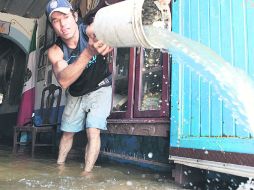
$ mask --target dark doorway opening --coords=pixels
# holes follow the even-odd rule
[[[16,123],[18,110],[21,100],[25,74],[26,70],[27,55],[17,44],[9,39],[0,36],[0,93],[0,144],[2,141],[7,142],[11,142],[13,127]]]

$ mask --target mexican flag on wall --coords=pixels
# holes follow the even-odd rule
[[[27,122],[31,120],[34,109],[35,93],[35,83],[36,55],[36,38],[37,24],[35,24],[31,41],[29,54],[26,72],[25,81],[22,94],[22,98],[21,103],[19,109],[17,121],[17,125],[22,125]]]

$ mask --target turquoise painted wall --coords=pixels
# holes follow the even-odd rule
[[[232,115],[232,111],[225,106],[224,103],[216,92],[214,86],[205,81],[193,71],[186,66],[173,59],[172,64],[172,79],[171,114],[170,147],[176,147],[191,148],[246,153],[254,154],[254,138],[251,134],[245,127],[238,125]],[[210,48],[234,66],[244,71],[254,80],[254,27],[253,23],[254,13],[254,0],[173,0],[172,9],[172,30],[186,37],[199,42]]]

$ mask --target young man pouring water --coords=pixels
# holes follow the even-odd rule
[[[86,128],[87,142],[85,153],[85,158],[84,175],[91,172],[98,157],[101,145],[100,134],[100,130],[106,130],[106,119],[110,113],[112,92],[111,83],[111,74],[106,63],[105,55],[113,49],[101,41],[96,39],[92,24],[87,26],[82,23],[78,24],[78,16],[72,7],[68,0],[52,0],[47,4],[46,13],[48,18],[58,38],[53,46],[49,48],[48,57],[52,65],[53,71],[59,84],[62,88],[67,89],[67,98],[65,108],[62,116],[61,129],[64,132],[61,138],[59,147],[58,164],[64,164],[68,153],[72,146],[74,134]]]

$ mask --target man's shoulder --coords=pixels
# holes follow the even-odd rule
[[[62,51],[60,47],[56,44],[53,44],[48,50],[48,54],[52,54],[52,55],[61,53]]]
[[[59,37],[58,36],[54,44],[55,45],[56,45],[62,49],[63,43],[62,39]]]
[[[85,36],[86,36],[86,32],[87,24],[86,26],[83,22],[79,22],[81,23],[78,23],[79,31],[80,29]]]
[[[83,22],[79,22],[77,23],[79,27],[87,28],[86,27],[88,26]]]

